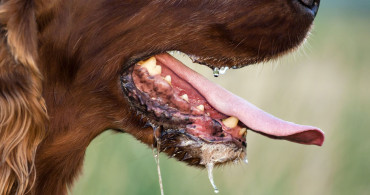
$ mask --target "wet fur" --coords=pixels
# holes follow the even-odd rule
[[[313,19],[311,15],[303,14],[292,2],[285,0],[230,0],[226,1],[188,0],[184,1],[152,0],[129,1],[117,0],[55,0],[51,1],[37,0],[2,0],[0,6],[0,109],[0,194],[65,194],[80,171],[87,146],[94,138],[107,129],[113,129],[130,133],[139,140],[149,145],[153,144],[153,135],[151,127],[142,128],[146,123],[133,113],[121,90],[119,78],[121,73],[136,60],[170,50],[179,50],[193,56],[197,62],[211,66],[231,65],[240,66],[270,59],[296,48],[305,38]]]

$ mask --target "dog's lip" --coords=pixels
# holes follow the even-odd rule
[[[257,63],[265,60],[263,59],[255,58],[249,57],[251,58],[239,58],[235,57],[231,58],[225,57],[220,58],[210,57],[201,57],[194,55],[188,55],[191,60],[195,63],[199,64],[204,65],[212,69],[218,68],[225,67],[236,69],[238,69],[244,67],[248,65]],[[173,51],[171,51],[170,53],[171,55]]]
[[[212,106],[222,113],[229,116],[235,116],[241,120],[246,126],[252,130],[272,138],[283,139],[294,142],[304,144],[321,146],[324,141],[324,132],[316,127],[297,124],[280,119],[260,109],[249,102],[235,95],[218,85],[210,81],[201,75],[184,65],[179,61],[167,53],[163,53],[155,56],[157,60],[166,65],[183,79],[190,84],[202,94]]]

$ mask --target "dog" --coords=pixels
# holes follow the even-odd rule
[[[275,139],[283,139],[303,144],[323,145],[324,133],[316,127],[299,125],[279,119],[263,111],[208,80],[185,66],[168,53],[179,51],[187,55],[196,63],[210,67],[216,76],[230,68],[238,69],[248,65],[273,59],[296,49],[306,38],[319,7],[320,0],[230,0],[224,1],[202,0],[142,0],[138,1],[108,0],[1,0],[0,7],[1,41],[0,54],[0,194],[66,194],[81,169],[86,148],[93,139],[106,130],[110,129],[131,134],[140,141],[192,166],[204,167],[210,165],[215,166],[244,159],[246,147],[246,132],[250,130]]]

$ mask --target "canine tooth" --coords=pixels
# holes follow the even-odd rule
[[[161,74],[162,70],[161,71],[161,66],[160,65],[156,65],[153,72],[153,75]]]
[[[247,129],[245,128],[241,128],[239,132],[239,136],[244,136],[242,137],[246,136],[247,132]]]
[[[238,118],[232,116],[228,118],[223,120],[222,121],[224,125],[230,128],[232,128],[236,127],[239,120],[238,119]]]
[[[189,102],[189,99],[187,94],[185,94],[181,96],[181,98],[188,102]]]
[[[146,67],[148,71],[149,75],[152,75],[150,76],[161,74],[161,66],[157,65],[153,67]]]
[[[171,77],[172,76],[169,75],[165,76],[164,80],[166,80],[170,85],[171,83]]]
[[[152,57],[146,60],[147,61],[142,61],[138,62],[138,65],[140,65],[146,68],[148,72],[151,76],[156,75],[161,73],[161,66],[157,65],[156,64],[156,58],[154,57]]]
[[[154,57],[150,57],[150,58],[144,61],[145,60],[138,62],[138,65],[141,65],[145,67],[149,67],[154,68],[156,65],[156,58]]]
[[[198,105],[196,108],[199,110],[204,111],[204,105]]]

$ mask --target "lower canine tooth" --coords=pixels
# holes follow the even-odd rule
[[[181,98],[188,102],[189,102],[189,99],[187,94],[185,94],[181,96]]]
[[[169,75],[165,76],[164,80],[166,80],[170,85],[171,83],[171,77],[172,76]]]
[[[223,120],[222,121],[224,125],[230,128],[232,128],[236,127],[239,120],[238,119],[238,118],[232,116],[228,118]]]
[[[241,128],[239,132],[239,136],[244,136],[242,137],[246,136],[247,132],[247,129],[245,128]]]

